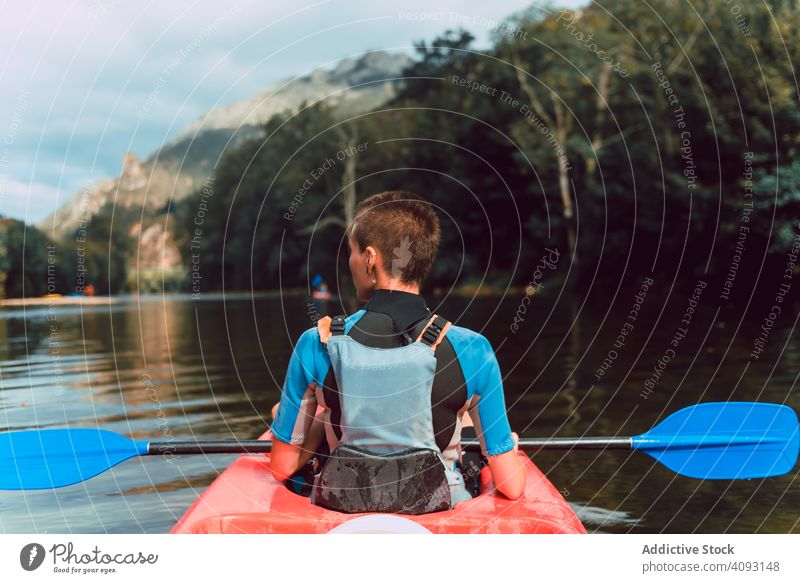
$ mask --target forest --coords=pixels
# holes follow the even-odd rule
[[[784,270],[800,235],[800,99],[797,64],[800,60],[800,14],[794,2],[774,0],[763,6],[704,0],[688,5],[671,1],[612,0],[577,12],[529,8],[495,29],[490,49],[476,51],[471,33],[450,29],[434,40],[417,42],[414,62],[397,82],[395,97],[380,109],[338,120],[323,101],[272,118],[264,128],[264,138],[250,140],[214,161],[214,176],[194,194],[162,210],[185,261],[182,276],[164,287],[183,291],[256,290],[303,287],[317,274],[345,286],[347,245],[342,236],[359,200],[386,189],[419,193],[437,208],[443,228],[439,257],[426,284],[429,289],[476,285],[497,289],[530,283],[536,265],[551,249],[560,252],[559,273],[576,285],[657,275],[690,285],[701,277],[730,294],[749,293],[758,278]],[[0,283],[7,297],[30,295],[47,293],[48,240],[33,228],[5,218],[0,225]],[[130,293],[130,270],[137,243],[125,236],[125,213],[105,211],[91,219],[86,252],[98,276],[97,293]],[[58,288],[69,291],[74,285],[74,239],[61,245]]]

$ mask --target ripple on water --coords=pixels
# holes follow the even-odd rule
[[[62,308],[57,311],[58,338],[51,342],[47,308],[0,311],[0,431],[55,427],[103,427],[137,439],[254,438],[263,433],[271,405],[278,399],[292,347],[309,324],[303,298],[250,301],[244,301],[135,299],[108,306]],[[626,306],[614,308],[601,329],[607,306],[595,301],[573,327],[574,305],[567,300],[563,305],[538,297],[540,308],[516,338],[508,338],[508,324],[518,304],[513,298],[500,307],[505,315],[487,322],[497,300],[448,298],[442,312],[465,315],[460,324],[482,330],[497,348],[512,426],[525,436],[629,434],[645,430],[666,411],[698,401],[729,398],[735,384],[736,398],[800,404],[800,394],[792,391],[800,357],[800,345],[789,329],[775,330],[766,350],[736,386],[754,338],[751,331],[731,340],[735,323],[713,328],[708,345],[732,347],[721,367],[722,351],[690,350],[691,337],[650,400],[639,399],[641,387],[674,331],[675,314],[666,313],[659,326],[648,326],[644,311],[636,333],[600,382],[593,377],[626,316]],[[561,491],[591,532],[786,532],[799,530],[800,489],[795,475],[755,482],[713,483],[677,478],[645,456],[620,452],[538,452],[532,458]],[[84,483],[55,491],[0,492],[0,532],[166,532],[233,456],[178,456],[172,460],[136,458]],[[691,330],[703,336],[702,317]]]

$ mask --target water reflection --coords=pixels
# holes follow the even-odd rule
[[[304,295],[279,298],[235,298],[192,301],[187,297],[137,298],[108,306],[59,308],[53,321],[49,309],[4,309],[0,314],[0,430],[74,426],[103,427],[137,438],[254,438],[263,431],[271,405],[276,401],[294,341],[313,321]],[[641,398],[642,389],[674,331],[675,316],[655,300],[646,305],[636,329],[600,381],[595,373],[612,345],[629,306],[572,298],[537,298],[516,334],[509,330],[520,298],[428,297],[430,308],[486,335],[496,348],[503,374],[512,425],[526,436],[622,435],[644,432],[668,412],[701,401],[737,399],[785,402],[798,408],[798,398],[792,391],[800,364],[797,338],[788,326],[774,328],[766,351],[757,362],[747,359],[759,326],[735,322],[734,316],[710,310],[700,313],[648,399]],[[533,456],[592,531],[612,532],[798,532],[800,494],[795,475],[764,480],[706,482],[677,477],[645,456],[623,452],[542,452]],[[186,456],[172,460],[142,459],[129,461],[86,483],[54,491],[0,492],[0,532],[166,532],[202,490],[233,458],[229,456]],[[330,300],[315,309],[320,315],[351,312],[361,306],[351,299]]]

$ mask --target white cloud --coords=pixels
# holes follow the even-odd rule
[[[26,206],[19,203],[20,185],[32,184],[31,191],[42,200],[53,200],[60,183],[63,191],[77,184],[56,170],[65,165],[80,168],[82,177],[116,175],[122,155],[130,149],[144,158],[210,108],[249,97],[274,82],[370,49],[411,50],[414,41],[430,40],[447,29],[463,25],[477,36],[479,45],[486,43],[490,32],[480,21],[499,21],[528,4],[521,0],[440,0],[406,0],[397,4],[368,0],[301,0],[289,3],[244,0],[223,3],[189,0],[158,3],[115,0],[83,0],[72,3],[52,2],[33,4],[17,3],[4,7],[0,32],[0,141],[11,124],[19,94],[25,92],[26,104],[13,145],[14,157],[38,161],[31,179],[31,165],[8,167],[8,193],[2,213],[23,218]],[[157,101],[143,120],[137,114],[161,80]],[[445,13],[444,18],[412,20],[399,13]],[[586,1],[566,0],[557,4],[575,6]],[[164,72],[179,57],[180,63]]]
[[[34,182],[25,182],[9,178],[4,184],[0,184],[0,215],[13,217],[28,223],[34,223],[56,210],[58,198],[58,189],[47,184]]]

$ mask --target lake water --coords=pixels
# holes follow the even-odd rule
[[[277,401],[293,343],[311,321],[305,298],[296,295],[270,298],[211,298],[195,301],[181,296],[130,298],[111,306],[3,308],[0,312],[0,431],[37,428],[102,427],[138,439],[255,438],[265,430],[271,405]],[[795,311],[785,310],[773,328],[758,359],[751,357],[765,306],[752,307],[750,321],[742,322],[742,310],[708,307],[709,289],[685,326],[690,290],[667,301],[646,289],[638,311],[631,312],[642,289],[636,286],[611,298],[534,297],[513,326],[523,296],[511,294],[503,298],[429,298],[429,306],[459,324],[481,331],[494,344],[505,379],[506,399],[512,426],[523,436],[629,435],[644,432],[671,411],[702,401],[756,400],[800,406],[800,398],[794,390],[800,366]],[[800,489],[796,473],[764,480],[702,481],[677,476],[642,454],[611,452],[540,452],[532,456],[578,513],[591,532],[800,532]],[[165,533],[234,456],[182,456],[168,460],[155,457],[130,460],[85,483],[52,491],[0,492],[0,532],[79,533]],[[350,313],[359,307],[351,302],[345,309],[336,303],[323,308],[326,313]]]

